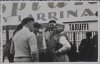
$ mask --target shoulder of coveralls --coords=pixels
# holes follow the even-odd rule
[[[25,35],[29,37],[34,37],[36,35],[32,32],[28,30],[30,29],[24,28],[21,30],[24,31]]]
[[[30,32],[29,35],[29,37],[34,37],[36,35],[32,32]]]
[[[27,38],[28,40],[36,38],[35,34],[33,32],[29,32],[31,33],[28,33],[28,37]]]

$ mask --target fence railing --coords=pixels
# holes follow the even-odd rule
[[[86,37],[86,32],[67,32],[67,36],[68,36],[70,42],[73,44],[75,43],[77,48],[77,53],[78,51],[79,46],[81,43],[82,39],[85,39]],[[93,37],[96,33],[98,31],[92,31],[92,37],[90,38],[94,38]]]

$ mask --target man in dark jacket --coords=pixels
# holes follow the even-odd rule
[[[14,62],[14,54],[12,54],[10,53],[10,49],[12,42],[12,37],[7,43],[5,47],[5,51],[4,49],[3,52],[4,50],[3,59],[5,59],[5,57],[7,57],[9,61],[10,62]],[[3,61],[4,61],[5,60],[3,60]]]
[[[92,33],[91,32],[87,32],[86,35],[87,38],[82,40],[80,45],[79,48],[80,57],[80,61],[89,61],[90,59],[90,54],[91,50],[90,47],[91,49],[92,39],[91,40]]]
[[[50,41],[52,37],[52,35],[54,31],[56,25],[56,21],[54,20],[50,20],[49,22],[49,26],[46,28],[45,33],[46,47],[47,45],[46,54],[46,62],[53,62],[54,60],[53,61],[53,56],[50,52],[50,48],[49,50],[50,46]]]
[[[93,55],[90,56],[90,61],[94,61],[94,62],[98,61],[98,34],[94,35],[93,38],[91,48],[91,53],[89,53]]]
[[[34,29],[35,27],[34,32],[37,38],[37,42],[39,55],[39,62],[45,62],[46,61],[46,57],[45,59],[46,55],[46,44],[44,38],[43,33],[38,30],[41,28],[41,24],[40,24],[36,22],[34,24]]]

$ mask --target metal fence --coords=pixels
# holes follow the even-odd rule
[[[70,42],[73,44],[75,43],[76,44],[77,52],[79,52],[78,49],[81,42],[83,38],[84,40],[86,37],[86,32],[67,32],[67,36],[68,36]],[[96,31],[92,31],[92,37],[91,38],[93,38],[93,36],[98,32]]]

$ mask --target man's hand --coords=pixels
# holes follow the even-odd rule
[[[61,55],[61,51],[60,53],[58,49],[56,52],[55,50],[55,55]]]
[[[44,35],[44,36],[47,41],[50,37],[50,34],[48,30]]]
[[[35,53],[31,54],[32,58],[32,61],[35,62],[39,62],[39,56],[38,52],[33,52]]]

